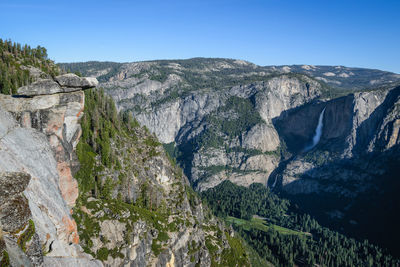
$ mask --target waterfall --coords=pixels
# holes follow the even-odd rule
[[[272,188],[274,188],[276,184],[278,179],[275,177],[275,180],[272,186]]]
[[[314,133],[312,144],[308,146],[304,149],[304,152],[306,152],[310,150],[316,146],[320,140],[322,133],[323,124],[323,120],[324,114],[326,107],[325,107],[320,114],[317,127],[316,126],[315,135]]]

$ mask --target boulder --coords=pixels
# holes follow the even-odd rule
[[[72,73],[68,73],[68,74],[61,75],[56,77],[55,79],[61,87],[69,87],[69,89],[76,88],[81,88],[83,89],[95,87],[99,84],[96,78],[88,77],[80,77]]]
[[[31,178],[29,174],[22,172],[8,173],[10,172],[0,172],[0,205],[1,205],[6,202],[6,200],[18,194],[23,192],[28,185]]]
[[[32,66],[27,66],[21,65],[21,69],[30,71],[29,72],[29,74],[33,80],[33,81],[37,81],[41,79],[51,79],[51,76],[48,74],[44,72],[40,69]]]
[[[58,83],[51,79],[44,79],[33,83],[32,84],[21,87],[17,90],[19,96],[20,95],[31,96],[40,95],[44,95],[53,94],[57,93],[62,92],[62,89]]]
[[[19,195],[13,196],[4,203],[1,207],[0,220],[1,226],[3,231],[8,232],[17,232],[24,228],[28,224],[28,220],[32,218],[29,206],[28,199],[21,194],[17,194]]]

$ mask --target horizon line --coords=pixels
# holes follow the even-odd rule
[[[59,62],[52,60],[57,64],[63,64],[86,63],[90,62],[111,63],[125,64],[134,63],[148,62],[169,61],[180,61],[198,59],[202,59],[225,60],[242,61],[261,67],[277,67],[304,66],[327,67],[342,67],[352,69],[362,69],[375,70],[392,73],[400,76],[400,73],[392,71],[371,67],[350,66],[342,65],[318,64],[304,64],[300,63],[286,64],[272,65],[274,64],[266,65],[260,65],[247,60],[235,58],[213,57],[205,57],[197,56],[199,57],[179,58],[153,59],[140,60],[134,61],[123,61],[101,60],[93,60],[79,61],[63,62]]]

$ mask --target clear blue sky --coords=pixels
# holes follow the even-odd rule
[[[62,1],[0,0],[1,19],[0,38],[10,38],[18,42],[44,46],[48,49],[49,56],[57,62],[72,62],[94,60],[124,62],[157,59],[169,59],[199,57],[223,57],[243,59],[262,65],[305,64],[332,65],[342,65],[375,68],[400,73],[400,0],[321,0],[317,1],[299,0],[206,0],[158,1],[152,0],[130,1],[125,0],[95,1],[76,0]]]

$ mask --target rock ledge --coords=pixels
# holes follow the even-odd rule
[[[58,76],[53,79],[42,79],[35,82],[29,85],[23,86],[18,89],[18,95],[23,96],[28,96],[47,95],[59,93],[64,93],[77,91],[94,87],[98,86],[98,82],[96,78],[86,77],[80,77],[71,73]]]

